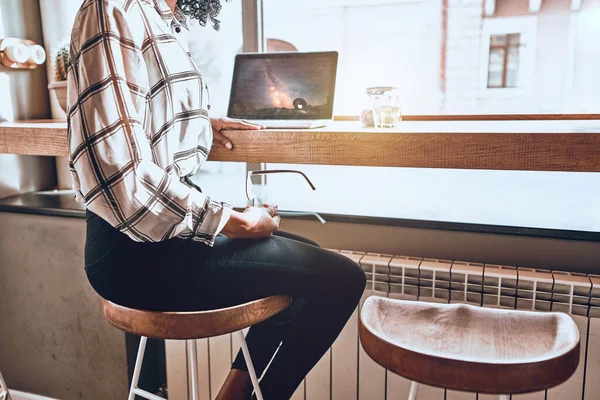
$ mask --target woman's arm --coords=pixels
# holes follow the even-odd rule
[[[212,246],[216,236],[230,220],[231,208],[189,187],[167,173],[153,161],[153,154],[144,127],[150,117],[147,112],[148,77],[137,32],[129,25],[124,11],[109,0],[93,2],[79,13],[73,34],[73,65],[69,78],[69,140],[72,171],[79,189],[77,196],[86,203],[87,208],[136,241],[160,241],[176,237],[188,237]],[[205,129],[211,130],[207,120]]]

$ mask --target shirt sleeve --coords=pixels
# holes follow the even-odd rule
[[[98,0],[94,11],[77,22],[72,37],[78,39],[78,44],[72,43],[72,68],[69,75],[69,136],[70,162],[78,200],[85,203],[87,208],[136,241],[163,241],[174,237],[191,238],[211,246],[231,215],[231,206],[212,200],[201,192],[182,183],[179,178],[168,173],[155,163],[145,128],[150,116],[148,72],[142,54],[142,41],[127,20],[125,12],[108,0]]]

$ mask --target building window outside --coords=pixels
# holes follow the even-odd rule
[[[509,34],[491,35],[490,39],[487,88],[516,88],[518,83],[519,62],[520,50],[520,40],[521,36],[519,33]]]
[[[556,53],[551,51],[551,38],[538,37],[540,31],[548,30],[547,23],[541,24],[537,16],[518,16],[516,17],[484,18],[481,31],[479,66],[479,91],[474,94],[480,108],[488,114],[534,114],[547,112],[552,107],[556,107],[556,113],[564,113],[564,109],[556,104],[556,97],[566,97],[562,83],[564,76],[564,68],[558,66],[565,60],[557,60],[551,67],[540,62],[556,58]]]

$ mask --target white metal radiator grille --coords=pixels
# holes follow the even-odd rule
[[[549,391],[511,397],[516,400],[600,400],[600,276],[472,263],[345,251],[339,252],[358,263],[367,275],[368,282],[363,300],[373,294],[394,298],[447,303],[465,303],[482,306],[544,311],[563,311],[572,315],[579,328],[581,336],[581,360],[578,370],[570,380]],[[387,371],[373,362],[360,347],[358,339],[358,313],[357,309],[332,348],[314,368],[294,395],[293,400],[355,400],[407,399],[411,382]],[[239,344],[230,334],[215,338],[199,340],[199,376],[202,400],[214,399],[239,348]],[[167,346],[167,369],[170,400],[189,400],[185,342],[168,341]],[[470,394],[423,386],[419,392],[418,400],[453,400],[498,399],[494,396]]]

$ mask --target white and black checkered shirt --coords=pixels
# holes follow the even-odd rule
[[[189,238],[211,245],[231,215],[231,206],[210,199],[182,179],[196,172],[209,153],[213,138],[207,109],[208,89],[187,51],[187,44],[180,35],[185,35],[188,28],[184,17],[178,9],[174,15],[164,0],[86,0],[77,15],[71,38],[72,65],[68,77],[69,128],[68,132],[71,168],[77,200],[86,204],[87,208],[136,241],[163,241],[174,237]]]

